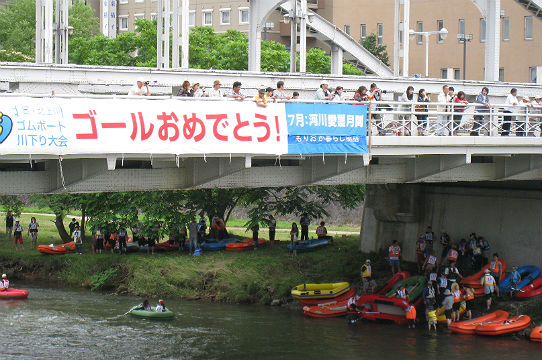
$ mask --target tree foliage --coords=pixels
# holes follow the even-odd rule
[[[387,51],[387,47],[384,45],[378,45],[377,36],[373,33],[369,34],[361,43],[365,48],[384,63],[384,64],[389,66],[389,59]]]
[[[17,217],[21,216],[21,212],[23,205],[23,203],[17,196],[13,195],[4,195],[0,196],[0,205],[3,206],[6,212],[12,212],[13,215]]]

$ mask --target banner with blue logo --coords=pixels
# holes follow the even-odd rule
[[[367,105],[322,103],[286,103],[285,107],[288,130],[288,153],[293,154],[343,153],[368,153],[366,129]]]

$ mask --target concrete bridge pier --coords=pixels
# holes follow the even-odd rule
[[[415,244],[419,235],[425,232],[426,226],[431,225],[437,239],[434,244],[435,252],[439,257],[442,250],[439,241],[440,235],[444,230],[449,234],[453,243],[457,243],[461,238],[467,238],[471,232],[475,232],[490,241],[491,253],[497,252],[508,261],[509,265],[533,265],[542,266],[542,185],[538,182],[525,182],[488,183],[477,183],[401,184],[367,185],[365,206],[360,237],[360,247],[363,252],[370,252],[388,248],[393,240],[398,240],[403,248],[403,260],[415,261]]]

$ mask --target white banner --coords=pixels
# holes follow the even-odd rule
[[[288,131],[284,104],[270,104],[265,108],[259,107],[252,101],[197,101],[126,99],[80,99],[6,97],[0,99],[0,154],[51,154],[55,155],[78,154],[264,154],[280,155],[288,152]]]

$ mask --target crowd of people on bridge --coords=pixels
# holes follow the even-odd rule
[[[465,134],[473,136],[490,133],[489,119],[491,111],[499,113],[500,123],[498,132],[502,136],[508,136],[513,133],[517,136],[542,136],[542,129],[540,125],[542,117],[542,95],[538,95],[531,99],[526,96],[519,97],[517,88],[512,88],[503,104],[494,104],[489,101],[489,87],[483,87],[471,104],[475,106],[471,122],[464,121],[465,111],[469,103],[464,92],[455,90],[453,86],[444,85],[441,91],[432,98],[424,88],[416,89],[410,85],[397,99],[400,103],[396,106],[392,106],[389,101],[383,103],[383,96],[387,91],[379,89],[376,83],[370,84],[369,88],[361,85],[352,95],[348,95],[340,84],[332,89],[327,81],[322,80],[320,86],[316,91],[312,100],[335,102],[351,101],[368,103],[373,121],[378,135],[421,135],[431,134],[439,136]],[[270,87],[259,89],[255,96],[249,96],[243,91],[241,81],[235,81],[231,89],[223,90],[220,80],[215,80],[209,91],[198,83],[192,84],[186,79],[176,95],[180,97],[208,98],[228,98],[240,101],[251,100],[261,107],[266,107],[270,102],[300,100],[300,94],[295,91],[291,93],[286,91],[284,81],[278,81],[275,89]],[[131,88],[128,95],[151,95],[148,80],[140,79]],[[387,111],[394,111],[392,121],[387,125],[384,120]],[[429,111],[434,111],[428,107],[435,102],[436,119],[430,119]],[[524,116],[516,115],[525,112]]]

